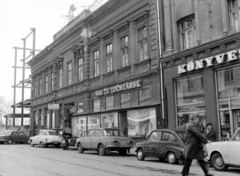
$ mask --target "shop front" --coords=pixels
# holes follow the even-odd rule
[[[164,85],[166,92],[166,98],[168,125],[169,128],[178,128],[183,129],[185,125],[189,120],[189,115],[194,113],[200,115],[200,126],[202,131],[205,132],[206,123],[210,122],[213,123],[214,129],[218,132],[219,140],[228,140],[238,127],[240,127],[240,64],[239,49],[236,45],[237,41],[234,46],[232,41],[228,40],[229,43],[224,43],[223,45],[224,40],[216,44],[212,44],[213,48],[206,48],[206,46],[200,47],[194,51],[194,53],[189,52],[177,54],[173,57],[166,58],[163,64],[164,66]],[[215,45],[221,43],[222,46],[230,46],[222,50]],[[202,48],[206,50],[203,51]]]

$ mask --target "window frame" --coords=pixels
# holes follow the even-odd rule
[[[100,98],[96,98],[98,99],[93,99],[92,102],[92,106],[93,104],[92,108],[92,112],[99,112],[101,108],[101,102]],[[95,110],[96,108],[95,109],[95,104],[98,100],[99,102],[99,107],[96,107],[99,109]]]
[[[67,65],[67,73],[68,81],[68,85],[71,85],[72,83],[72,62],[68,62]]]
[[[124,67],[128,66],[130,65],[129,60],[129,35],[123,35],[125,36],[121,36],[120,39],[120,50],[121,66]],[[126,43],[126,39],[127,37],[127,41]],[[124,57],[125,56],[127,57]]]
[[[113,72],[113,44],[112,42],[105,45],[105,55],[106,61],[107,73],[111,72],[112,70]]]
[[[42,78],[40,78],[39,81],[39,96],[42,96],[43,94],[42,86],[44,85],[42,85],[43,81],[42,83]]]
[[[54,72],[51,72],[51,91],[55,90],[54,89]]]
[[[239,5],[239,1],[237,0],[228,0],[227,3],[228,18],[229,22],[230,31],[231,33],[238,32],[240,31],[240,21],[239,17],[240,19]],[[234,1],[236,3],[235,6],[236,4],[236,9],[233,9],[233,5]],[[236,20],[237,19],[236,21],[234,16],[236,15],[237,16]],[[237,25],[236,23],[237,21]]]
[[[49,86],[48,82],[49,80],[48,79],[48,75],[45,75],[45,94],[47,94],[49,92],[48,87],[49,89],[48,84]]]
[[[59,84],[58,85],[60,90],[63,86],[62,83],[63,74],[63,70],[61,66],[58,70],[58,82]]]
[[[146,60],[150,58],[149,53],[150,49],[149,51],[149,29],[148,25],[144,24],[146,25],[140,26],[142,27],[137,28],[137,53],[139,54],[137,54],[139,58],[140,61],[142,61]],[[147,57],[145,58],[144,44],[147,43],[147,47],[146,50],[147,48],[146,55]],[[146,27],[146,33],[147,34],[143,34],[143,39],[141,36],[142,36],[140,31],[142,31],[143,29],[143,32]],[[143,52],[143,55],[141,59],[140,48],[142,48]],[[146,37],[144,37],[144,35],[146,35]],[[144,43],[143,45],[141,44]]]
[[[79,82],[83,81],[83,76],[84,76],[83,74],[84,70],[83,72],[84,66],[83,68],[84,64],[83,61],[83,57],[80,57],[78,60],[78,80]]]
[[[94,73],[94,77],[96,77],[100,75],[100,62],[99,64],[100,60],[100,59],[99,55],[100,53],[99,49],[97,49],[93,51],[93,61],[94,65],[93,63],[94,71],[93,69]]]

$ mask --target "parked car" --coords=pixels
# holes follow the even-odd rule
[[[29,142],[32,147],[34,147],[34,145],[39,145],[43,148],[50,146],[48,145],[53,145],[58,148],[61,146],[62,137],[56,132],[56,130],[45,129],[41,129],[41,131],[40,129],[38,135],[36,135],[32,137],[30,137]]]
[[[168,163],[174,164],[177,162],[180,164],[182,164],[184,160],[184,151],[185,147],[184,143],[186,138],[186,134],[184,130],[178,130],[162,129],[158,129],[152,131],[145,141],[136,143],[136,155],[138,160],[142,161],[147,157],[156,157],[163,161],[167,158]]]
[[[209,144],[206,145],[208,154],[208,159],[211,163],[211,164],[215,169],[216,170],[220,171],[224,171],[228,169],[229,166],[236,167],[240,167],[240,128],[238,128],[233,136],[229,141],[213,142]]]
[[[130,150],[133,146],[133,142],[131,138],[126,137],[122,134],[120,130],[113,128],[97,128],[95,129],[91,129],[86,137],[81,137],[77,139],[77,143],[78,153],[82,153],[86,150],[96,150],[99,154],[100,155],[106,155],[104,154],[109,153],[112,151],[118,151],[120,155],[124,156],[127,152],[127,150]]]
[[[10,144],[15,143],[24,143],[26,144],[28,142],[29,138],[30,137],[26,135],[23,131],[15,130],[5,130],[0,136],[0,143],[2,144],[6,143]]]

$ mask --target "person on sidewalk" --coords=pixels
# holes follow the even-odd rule
[[[208,140],[207,139],[201,132],[199,128],[199,118],[198,114],[190,114],[189,123],[186,124],[186,134],[185,153],[185,161],[184,166],[182,170],[182,175],[184,176],[188,176],[191,164],[193,159],[194,159],[198,160],[199,164],[201,167],[206,176],[211,176],[213,175],[209,173],[207,166],[204,160],[204,155],[203,144],[206,144],[212,142]]]
[[[208,124],[207,122],[206,129],[206,138],[212,142],[214,142],[218,140],[218,136],[216,132],[213,128],[213,126],[211,122],[209,122]]]

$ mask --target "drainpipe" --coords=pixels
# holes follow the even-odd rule
[[[162,113],[162,118],[164,122],[163,126],[164,128],[166,127],[165,120],[165,112],[164,95],[163,78],[163,73],[162,64],[160,60],[162,56],[162,41],[161,37],[160,18],[159,4],[159,0],[156,0],[157,8],[157,21],[158,29],[157,27],[158,31],[158,38],[159,54],[159,58],[160,80],[160,91],[161,97]]]

